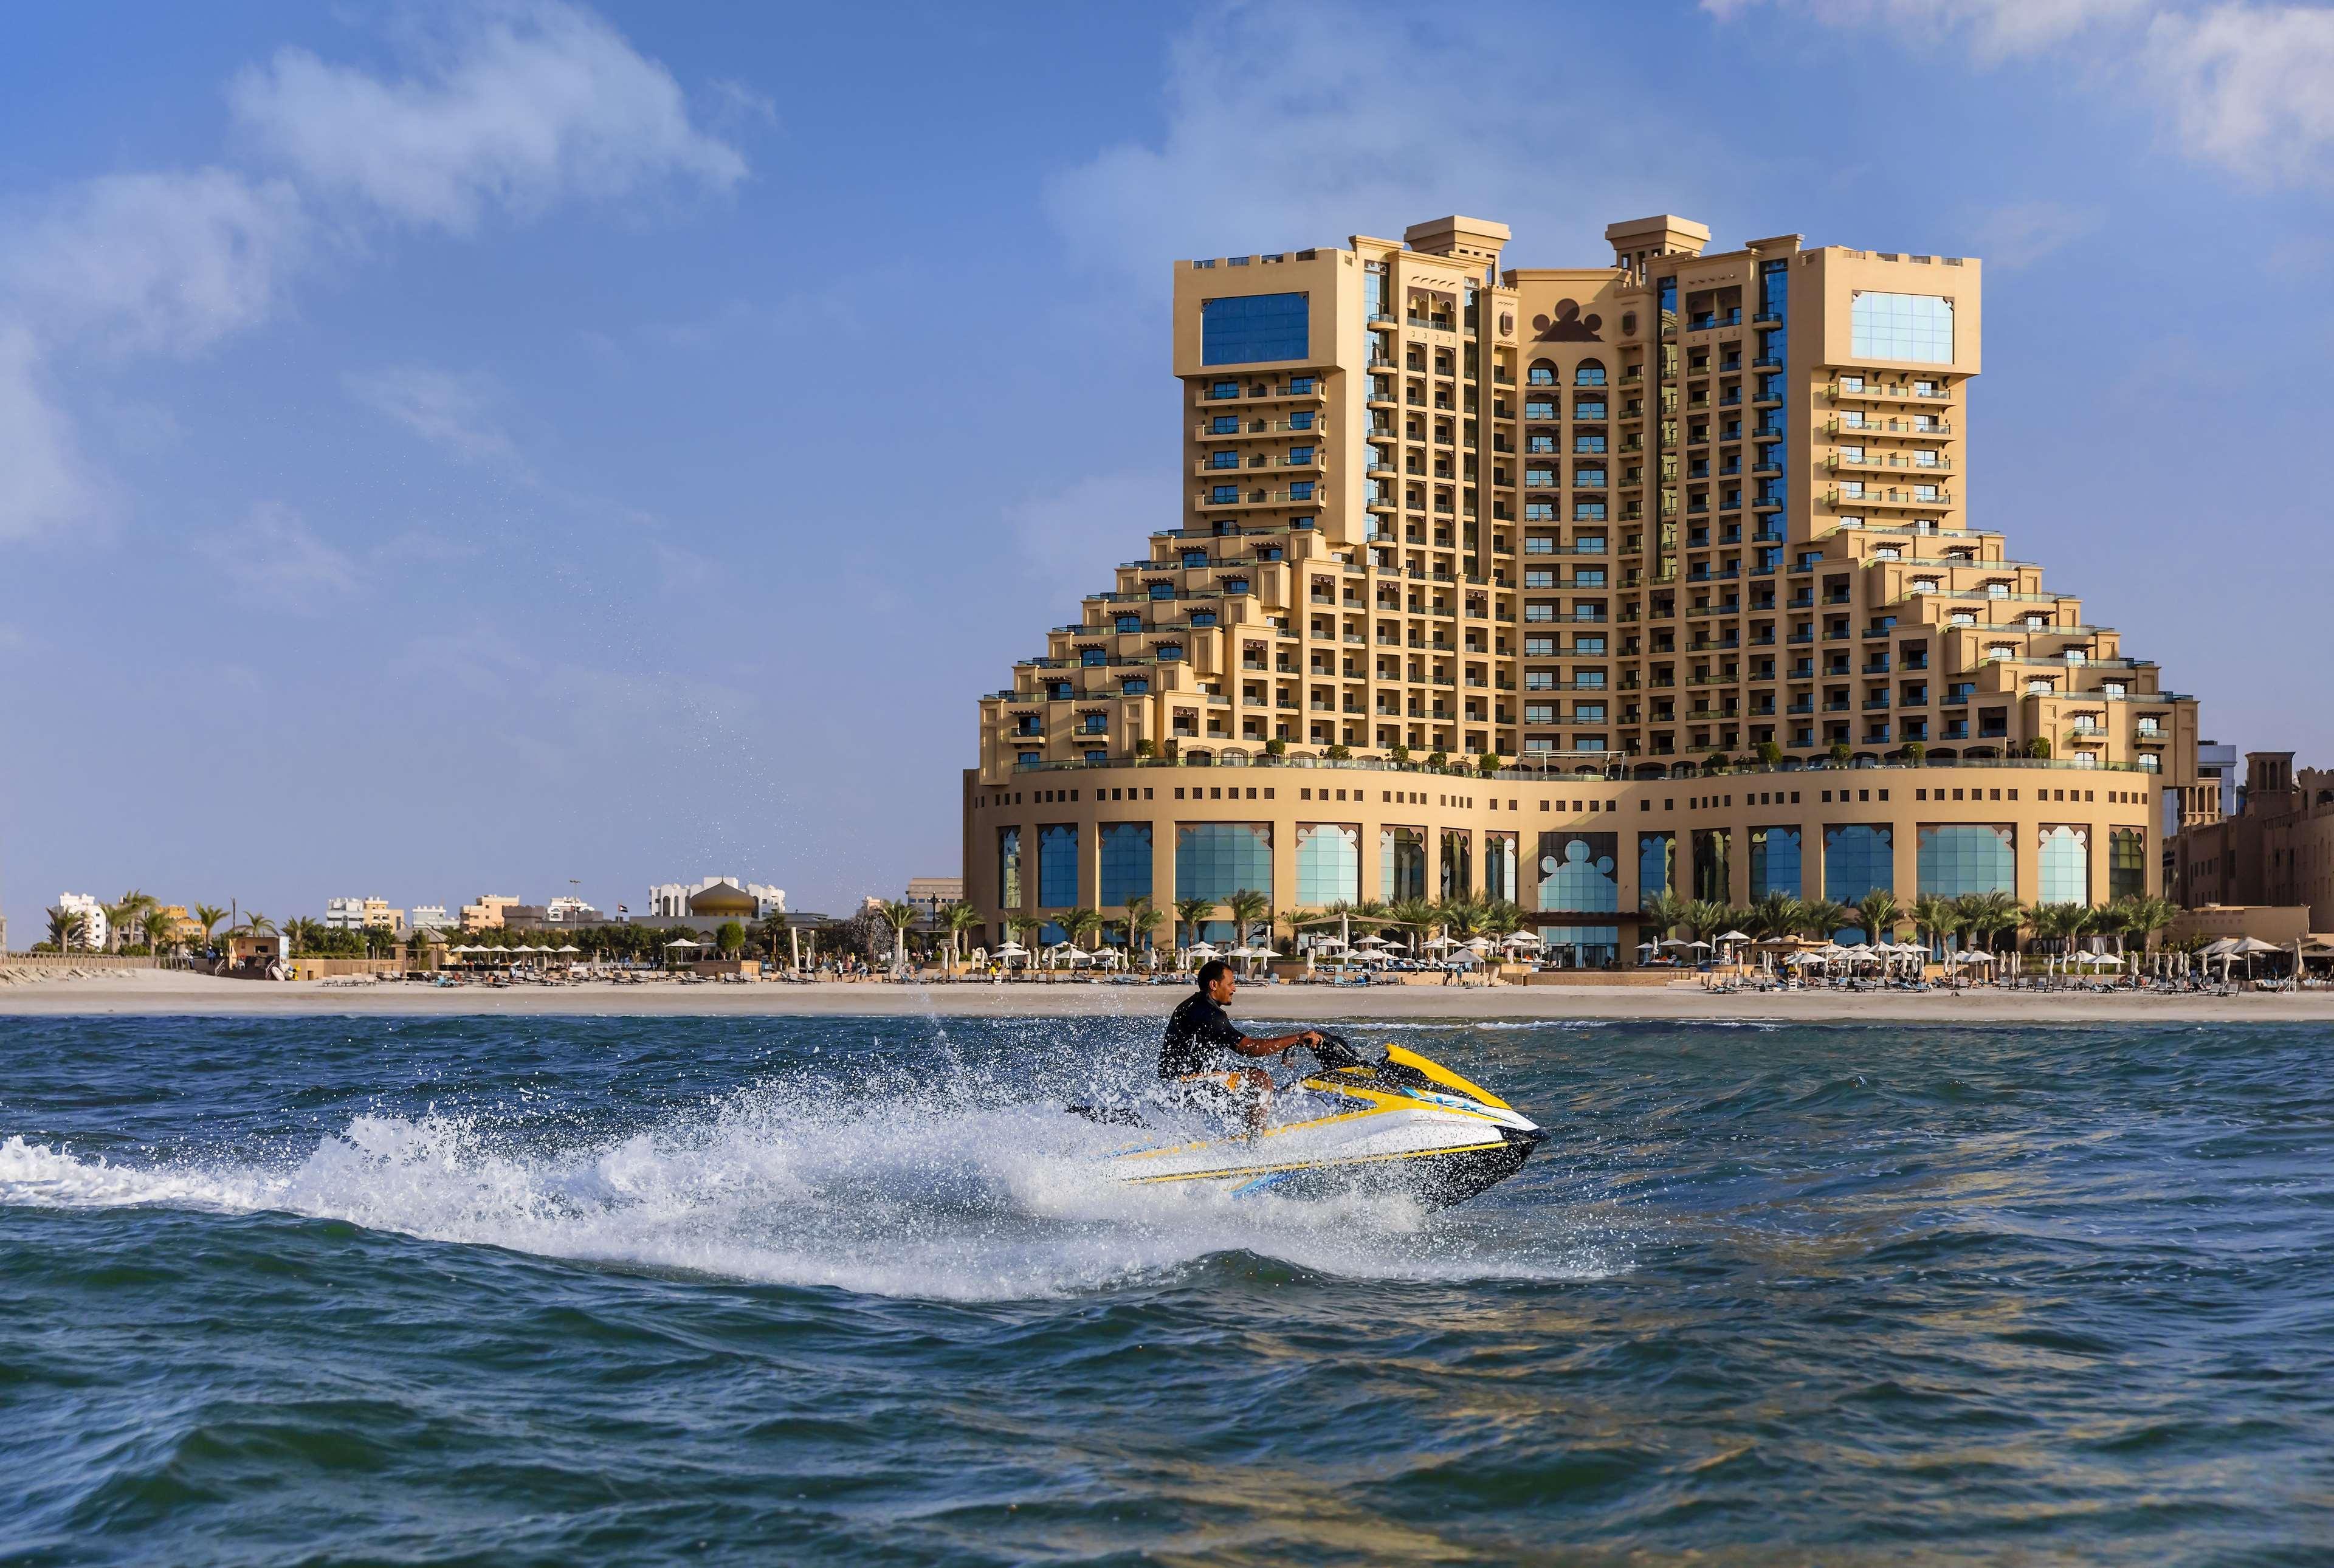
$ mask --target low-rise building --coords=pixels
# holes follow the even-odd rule
[[[502,928],[505,924],[506,911],[521,903],[517,896],[481,895],[477,900],[460,907],[459,926],[467,932]]]
[[[697,905],[709,896],[722,905],[730,918],[757,919],[786,910],[786,895],[782,888],[748,882],[734,876],[712,876],[692,884],[671,883],[656,885],[650,890],[650,919],[668,920],[702,912]],[[740,897],[747,900],[746,906],[738,904]]]
[[[89,950],[101,950],[109,947],[111,929],[108,913],[102,902],[92,895],[67,892],[59,895],[56,908],[66,912],[82,914],[84,922],[79,939],[79,946]]]
[[[2178,901],[2192,910],[2212,906],[2307,906],[2309,930],[2334,931],[2334,770],[2295,769],[2291,752],[2246,753],[2244,786],[2236,813],[2213,821],[2191,822],[2175,842],[2174,886]]]
[[[328,898],[323,922],[329,930],[358,930],[363,928],[364,899],[352,897]]]
[[[601,924],[605,918],[599,909],[580,897],[564,896],[552,899],[545,907],[545,919],[550,925],[572,928]]]
[[[444,906],[423,905],[412,907],[408,913],[407,919],[409,928],[417,932],[440,930],[453,924]]]
[[[202,943],[208,934],[202,922],[192,916],[184,905],[173,904],[158,907],[147,919],[149,940],[159,940],[165,945],[195,946]]]

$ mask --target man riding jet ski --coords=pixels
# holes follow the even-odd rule
[[[1358,1189],[1401,1191],[1434,1205],[1459,1203],[1516,1173],[1546,1134],[1498,1097],[1415,1053],[1388,1045],[1380,1060],[1369,1061],[1336,1036],[1314,1030],[1279,1037],[1250,1038],[1230,1024],[1223,1011],[1237,988],[1226,967],[1212,961],[1200,970],[1200,993],[1177,1008],[1162,1044],[1159,1073],[1172,1104],[1239,1114],[1245,1127],[1231,1135],[1132,1148],[1111,1156],[1106,1166],[1115,1179],[1140,1185],[1201,1184],[1241,1194],[1272,1190],[1306,1194]],[[1234,1066],[1210,1070],[1210,1047],[1252,1057],[1283,1053],[1301,1044],[1315,1057],[1316,1068],[1277,1087],[1264,1070]],[[1272,1125],[1270,1117],[1275,1091],[1307,1094],[1305,1117]],[[1133,1112],[1071,1107],[1097,1121],[1147,1126]]]

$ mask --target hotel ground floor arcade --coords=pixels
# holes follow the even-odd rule
[[[2159,890],[2152,824],[2162,821],[2157,776],[2143,772],[2026,764],[1760,771],[1645,780],[1559,774],[1491,779],[1372,766],[1142,766],[1030,770],[996,785],[968,771],[964,789],[966,893],[996,942],[1017,914],[1048,920],[1078,907],[1115,917],[1131,899],[1147,895],[1162,912],[1181,898],[1225,899],[1243,889],[1267,894],[1276,914],[1345,900],[1503,897],[1524,906],[1557,962],[1585,966],[1632,960],[1643,900],[1665,891],[1741,906],[1773,892],[1851,903],[1881,888],[1909,906],[1916,897],[2002,890],[2023,903],[2092,903]]]

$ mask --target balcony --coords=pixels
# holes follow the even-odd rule
[[[1861,388],[1852,388],[1836,380],[1824,388],[1825,395],[1836,400],[1859,400],[1915,403],[1950,399],[1950,389],[1934,385],[1924,390],[1908,384],[1882,386],[1867,379]]]
[[[1893,487],[1867,486],[1858,495],[1850,495],[1837,489],[1827,492],[1824,499],[1827,506],[1835,513],[1857,511],[1873,506],[1908,507],[1943,511],[1955,504],[1953,496],[1941,491],[1929,495],[1918,495],[1914,490]]]

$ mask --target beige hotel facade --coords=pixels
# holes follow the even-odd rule
[[[1153,534],[980,704],[979,761],[963,777],[965,891],[998,936],[1011,916],[1262,890],[1278,913],[1346,899],[1499,896],[1524,904],[1559,962],[1629,962],[1643,899],[1665,890],[1741,905],[1776,890],[1808,898],[2006,890],[2023,901],[2093,901],[2162,888],[2162,825],[2218,815],[2218,791],[2195,788],[2196,707],[1967,509],[1967,416],[1982,360],[1982,268],[1976,259],[1812,247],[1786,234],[1713,254],[1706,227],[1667,216],[1611,225],[1604,265],[1501,269],[1505,226],[1454,216],[1342,246],[1175,263],[1172,366],[1181,384],[1180,525]]]

